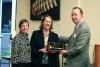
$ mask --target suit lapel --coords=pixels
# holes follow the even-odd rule
[[[40,30],[40,34],[39,39],[40,37],[39,41],[40,39],[41,45],[42,43],[44,48],[44,37],[43,32],[44,31]]]
[[[52,37],[51,32],[49,32],[48,43],[50,42],[52,38],[50,37]]]
[[[76,28],[74,32],[71,36],[70,39],[69,44],[71,44],[76,41],[73,40],[75,40],[77,36],[79,31],[80,31],[81,28],[84,23],[85,22],[83,22],[79,23],[76,27]]]
[[[76,27],[76,29],[75,33],[78,33],[76,32],[80,31],[81,28],[85,22],[83,21],[79,23]]]

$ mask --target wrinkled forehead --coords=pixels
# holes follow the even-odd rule
[[[74,9],[73,8],[72,13],[80,13],[80,10],[78,9]]]

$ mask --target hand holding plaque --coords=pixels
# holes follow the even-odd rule
[[[60,52],[60,51],[65,49],[65,44],[63,43],[49,42],[48,47],[47,51],[48,50],[50,52]]]

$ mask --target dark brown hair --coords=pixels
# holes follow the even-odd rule
[[[24,23],[28,23],[28,27],[29,27],[29,23],[27,19],[21,19],[19,23],[19,28],[21,28],[21,25]]]
[[[41,22],[40,28],[42,31],[43,27],[43,24],[42,24],[47,16],[48,17],[51,19],[51,25],[49,30],[52,30],[53,28],[53,21],[51,16],[47,15],[45,16],[43,16]]]
[[[79,10],[82,16],[83,14],[83,10],[79,7],[75,7],[71,10],[78,9],[79,9]]]

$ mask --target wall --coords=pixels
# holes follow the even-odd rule
[[[85,14],[84,13],[84,17],[86,21],[90,28],[91,32],[91,40],[90,49],[90,53],[91,63],[93,59],[93,55],[92,57],[93,53],[94,48],[93,48],[95,44],[100,44],[100,29],[99,31],[100,25],[100,21],[99,23],[100,19],[100,13],[99,15],[100,11],[100,7],[97,7],[100,5],[100,1],[98,0],[80,0],[80,5],[83,9]]]
[[[73,1],[75,0],[61,0],[60,4],[61,4],[60,8],[61,6],[60,11],[60,21],[54,21],[54,27],[53,31],[57,32],[59,35],[66,35],[66,36],[70,34],[71,33],[73,29],[73,25],[74,25],[71,21],[70,16],[70,12],[73,6],[74,7],[76,4],[77,6],[77,0]],[[30,0],[17,0],[17,12],[16,21],[17,23],[16,24],[17,34],[19,29],[18,26],[18,24],[20,19],[25,18],[29,20],[30,24],[29,36],[31,36],[32,31],[38,29],[39,29],[40,23],[40,21],[34,21],[30,20]],[[65,29],[67,30],[64,30]]]
[[[100,16],[99,18],[100,14],[99,15],[100,11],[100,7],[98,7],[100,3],[99,4],[100,1],[98,0],[91,0],[93,1],[89,0],[88,1],[86,0],[81,0],[81,6],[83,9],[85,13],[85,18],[88,23],[89,26],[91,30],[92,38],[91,43],[93,44],[100,43],[100,37],[99,39],[100,35],[100,29],[99,31],[100,24],[99,19],[100,21]]]

